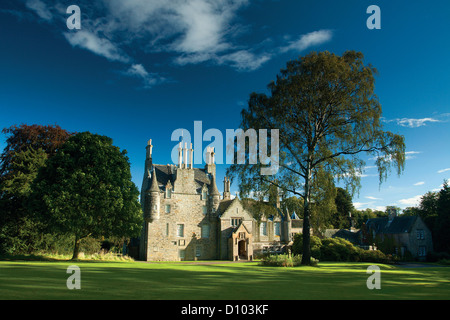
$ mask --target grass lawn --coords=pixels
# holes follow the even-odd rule
[[[109,299],[218,300],[344,299],[450,299],[450,267],[439,267],[403,268],[395,266],[381,265],[381,290],[369,290],[365,284],[369,276],[366,272],[369,263],[320,263],[318,267],[281,268],[260,266],[257,262],[247,263],[230,263],[203,265],[183,263],[168,263],[73,261],[42,262],[38,261],[0,261],[0,299]],[[69,276],[66,272],[68,265],[77,265],[81,271],[81,290],[68,290],[65,282]]]

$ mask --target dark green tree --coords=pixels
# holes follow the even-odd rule
[[[44,235],[41,231],[43,226],[34,219],[33,212],[29,211],[27,205],[32,183],[36,177],[40,168],[44,166],[46,159],[52,157],[61,145],[67,140],[71,133],[58,126],[46,125],[31,125],[21,124],[2,129],[2,133],[6,135],[6,145],[0,156],[0,252],[14,254],[30,253],[44,249],[50,245],[48,241],[52,241],[51,236]]]
[[[338,229],[344,228],[347,229],[351,226],[350,223],[350,214],[354,211],[354,207],[352,201],[352,197],[347,190],[339,187],[336,190],[336,195],[335,199],[336,211],[333,217],[333,226]]]
[[[375,157],[381,183],[388,175],[392,167],[396,168],[398,175],[402,172],[405,160],[405,137],[383,130],[381,119],[382,110],[374,90],[376,69],[369,65],[364,65],[363,54],[355,51],[349,51],[340,56],[327,52],[313,53],[287,63],[286,68],[281,71],[276,80],[268,85],[270,95],[251,93],[247,108],[241,111],[242,121],[241,126],[243,130],[254,129],[278,129],[280,153],[278,163],[280,170],[271,176],[261,174],[260,170],[266,163],[248,164],[233,164],[227,172],[238,178],[241,193],[253,190],[267,190],[270,183],[285,191],[301,197],[304,201],[303,226],[303,249],[302,264],[310,264],[310,233],[314,177],[320,172],[327,173],[326,177],[331,185],[334,179],[344,182],[352,193],[360,187],[360,179],[366,162],[359,155],[364,153]],[[268,131],[269,149],[273,144],[273,133]]]
[[[436,251],[441,252],[446,252],[450,254],[450,186],[448,185],[448,181],[445,181],[442,189],[439,191],[437,205],[437,214],[435,230],[435,239]]]
[[[36,222],[32,214],[27,209],[26,204],[31,191],[31,184],[36,177],[40,168],[44,166],[48,155],[41,149],[35,150],[30,147],[25,151],[16,152],[10,161],[8,175],[2,179],[0,186],[0,240],[1,244],[0,251],[4,253],[17,254],[30,253],[39,249],[40,229],[41,226]]]
[[[33,185],[31,206],[39,215],[42,221],[49,225],[53,231],[62,234],[71,234],[74,238],[73,260],[78,258],[80,243],[85,237],[134,237],[140,234],[142,223],[142,218],[140,206],[138,199],[139,193],[137,188],[131,180],[130,165],[126,152],[113,145],[112,138],[84,132],[72,136],[47,163],[46,167],[41,170]]]

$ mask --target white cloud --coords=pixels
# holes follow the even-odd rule
[[[424,185],[426,183],[423,181],[421,181],[416,183],[413,185],[416,186]]]
[[[386,206],[377,206],[373,209],[380,211],[384,211],[382,212],[386,211]]]
[[[127,65],[127,71],[121,74],[142,78],[149,88],[154,84],[155,74],[145,74],[145,69],[133,55],[143,53],[147,54],[164,53],[165,62],[158,61],[159,64],[170,63],[180,66],[191,64],[209,63],[231,67],[239,71],[252,71],[257,70],[276,55],[289,51],[302,51],[314,46],[330,41],[333,36],[332,30],[320,30],[301,35],[297,40],[289,42],[285,39],[280,43],[276,43],[269,38],[256,44],[242,43],[239,38],[243,33],[251,32],[251,28],[243,24],[239,13],[250,4],[250,0],[173,0],[169,1],[155,0],[102,0],[98,1],[78,0],[77,4],[82,10],[82,29],[74,32],[63,31],[63,35],[72,46],[81,48],[114,62],[120,62]],[[54,24],[57,16],[60,22],[67,18],[65,11],[67,4],[61,0],[26,0],[27,7],[49,23]],[[53,15],[50,8],[59,14]]]
[[[124,74],[129,76],[138,78],[142,80],[145,88],[147,89],[150,88],[156,84],[161,82],[165,80],[158,75],[159,74],[153,73],[149,73],[142,64],[132,64],[124,73]]]
[[[246,50],[241,50],[236,52],[231,53],[218,58],[218,60],[221,64],[224,63],[228,63],[230,64],[239,70],[244,71],[252,71],[257,69],[271,58],[269,54],[262,54],[258,56]]]
[[[447,168],[445,169],[440,170],[436,173],[440,173],[438,174],[443,173],[449,171],[450,171],[450,168]]]
[[[409,152],[405,152],[405,157],[406,155],[405,159],[408,160],[416,158],[415,154],[416,155],[422,153],[418,151],[407,151]]]
[[[331,40],[333,34],[331,30],[321,30],[317,31],[311,32],[310,33],[302,35],[299,39],[295,41],[291,41],[288,45],[281,48],[280,49],[281,52],[284,52],[292,50],[299,51],[303,51],[310,47],[322,44]]]
[[[371,196],[366,196],[365,198],[372,200],[382,200],[382,199]]]
[[[41,18],[47,21],[53,20],[53,16],[50,10],[48,9],[46,4],[40,0],[27,0],[25,4],[28,8],[32,10]]]
[[[411,198],[403,199],[399,200],[399,203],[404,206],[409,207],[417,206],[419,203],[422,197],[422,195],[418,195]]]
[[[372,202],[368,202],[362,203],[364,202],[353,202],[354,207],[358,210],[360,210],[368,206],[368,205],[372,205],[374,203]]]
[[[98,55],[102,56],[111,61],[128,62],[130,61],[130,58],[121,51],[114,43],[107,39],[98,37],[97,35],[89,31],[85,30],[81,30],[74,32],[68,32],[64,33],[65,37],[72,46],[81,48],[86,49]]]
[[[418,154],[420,154],[423,152],[417,151],[409,151],[405,152],[405,159],[408,160],[416,158],[417,153]],[[391,162],[393,159],[391,155],[389,155],[380,157],[382,159],[387,162]],[[370,157],[369,160],[375,160],[375,161],[379,158],[376,156],[374,157]]]
[[[383,120],[386,122],[395,122],[399,125],[404,127],[415,128],[425,126],[429,121],[430,123],[437,122],[442,122],[439,120],[434,118],[428,117],[419,119],[409,118],[399,118],[391,120]]]

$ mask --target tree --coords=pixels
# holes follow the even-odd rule
[[[437,203],[437,214],[435,230],[435,237],[436,251],[440,251],[450,253],[450,190],[450,186],[448,185],[448,181],[444,181],[443,188],[439,191],[439,195]]]
[[[278,129],[280,153],[279,158],[279,171],[271,176],[262,176],[259,171],[265,164],[235,164],[229,167],[228,173],[238,178],[241,193],[254,189],[260,190],[267,189],[268,184],[273,184],[286,191],[302,197],[304,201],[303,248],[302,264],[310,264],[310,233],[311,201],[315,175],[321,171],[327,173],[326,179],[331,180],[343,181],[352,193],[359,188],[365,161],[358,156],[363,153],[376,158],[380,183],[385,180],[392,167],[396,168],[398,175],[402,172],[405,160],[405,137],[383,130],[381,119],[382,110],[374,90],[376,69],[363,63],[363,53],[349,51],[340,56],[327,52],[313,53],[287,63],[286,69],[282,69],[275,82],[269,84],[270,95],[254,93],[250,95],[248,106],[241,113],[243,130],[254,129]]]
[[[53,156],[57,151],[73,133],[68,132],[57,125],[29,125],[23,124],[19,126],[15,125],[8,128],[3,128],[2,133],[7,135],[6,144],[5,148],[0,156],[0,177],[5,178],[11,169],[11,164],[15,154],[22,151],[26,151],[30,148],[37,150],[42,149],[49,158]]]
[[[42,149],[35,150],[30,148],[25,151],[16,152],[9,163],[9,174],[2,181],[0,185],[0,244],[0,251],[3,252],[13,254],[30,253],[38,248],[38,243],[40,227],[33,218],[32,213],[28,212],[26,205],[29,196],[31,192],[31,184],[36,177],[40,168],[44,166],[47,156]]]
[[[40,245],[47,245],[42,242],[43,236],[41,232],[42,225],[35,220],[32,212],[27,209],[32,182],[36,177],[40,168],[44,166],[46,159],[54,155],[60,146],[67,140],[71,133],[57,126],[29,125],[23,124],[2,129],[2,133],[6,135],[6,145],[0,157],[0,251],[14,254],[29,253],[40,249]]]
[[[137,188],[131,180],[130,165],[126,152],[112,145],[112,140],[108,137],[84,132],[72,136],[47,163],[47,166],[42,169],[34,182],[31,205],[33,209],[37,211],[42,221],[48,223],[55,232],[72,235],[74,239],[73,259],[77,259],[81,240],[90,236],[98,238],[102,236],[133,237],[139,235],[142,224],[142,217],[138,197],[139,193]]]
[[[333,217],[333,224],[335,228],[339,229],[344,228],[348,228],[351,226],[350,221],[350,215],[354,210],[351,196],[347,190],[338,187],[336,190],[335,205],[336,203],[336,211]]]
[[[439,192],[434,192],[430,191],[421,197],[417,212],[418,214],[430,230],[431,230],[432,234],[436,234],[436,220],[438,216],[438,203],[440,195]]]

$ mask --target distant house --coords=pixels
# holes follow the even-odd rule
[[[409,253],[414,258],[420,260],[424,260],[429,252],[433,251],[432,236],[430,231],[419,216],[398,216],[396,210],[390,210],[388,217],[381,218],[369,219],[366,224],[366,228],[367,232],[363,241],[369,244],[374,244],[382,251],[387,254],[396,254],[403,257]]]
[[[324,238],[341,238],[346,240],[357,246],[361,246],[362,245],[361,240],[361,234],[360,230],[356,230],[352,228],[351,230],[345,229],[326,229],[324,233],[323,234]]]

